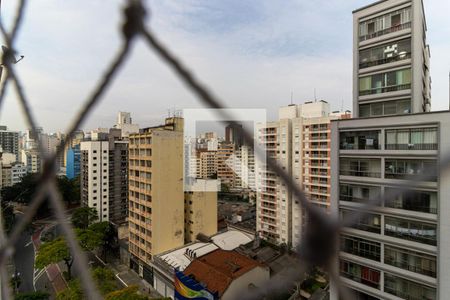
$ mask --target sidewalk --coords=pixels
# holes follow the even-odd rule
[[[125,287],[132,285],[135,285],[139,287],[139,291],[144,295],[146,295],[152,298],[162,298],[162,296],[147,282],[143,279],[136,273],[127,266],[122,264],[121,265],[119,260],[115,260],[108,263],[107,266],[113,270],[119,282]]]

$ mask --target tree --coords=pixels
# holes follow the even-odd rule
[[[92,271],[93,277],[101,294],[105,295],[114,291],[117,290],[117,284],[113,271],[110,269],[101,267],[97,267],[99,268],[96,268]]]
[[[67,202],[69,206],[70,205],[81,202],[80,201],[80,178],[76,177],[72,179],[67,178],[66,176],[61,176],[63,177],[58,177],[58,187],[60,191],[65,202]]]
[[[92,270],[92,275],[97,287],[102,295],[109,294],[117,289],[117,285],[113,271],[110,269],[99,267]],[[61,292],[56,296],[57,300],[80,300],[85,299],[83,290],[79,279],[75,279],[68,282],[68,288]]]
[[[107,253],[110,253],[114,251],[117,247],[118,240],[117,235],[117,231],[114,226],[110,223],[106,221],[102,222],[95,223],[89,226],[89,229],[102,235],[101,249],[103,258],[106,262],[106,259]]]
[[[14,210],[13,206],[8,203],[2,202],[1,205],[1,211],[3,219],[3,225],[5,229],[5,230],[8,234],[12,228],[13,224],[15,220]],[[1,220],[1,216],[0,218]]]
[[[138,294],[138,287],[133,285],[120,290],[115,291],[110,293],[105,296],[105,300],[148,300],[150,299],[146,296]]]
[[[44,243],[39,250],[36,259],[35,263],[36,267],[41,269],[53,263],[57,263],[63,260],[66,265],[68,277],[69,281],[72,278],[71,273],[71,268],[73,264],[73,257],[64,239],[61,237],[50,242]],[[87,251],[91,251],[101,245],[102,235],[98,233],[88,229],[77,229],[76,232],[78,240],[82,249]]]
[[[42,269],[51,264],[56,263],[62,261],[66,264],[68,276],[69,280],[71,277],[71,268],[73,263],[73,259],[65,240],[61,237],[50,242],[44,243],[40,248],[36,257],[35,264],[36,267]]]
[[[93,223],[97,220],[98,220],[98,217],[97,212],[95,208],[85,207],[82,207],[75,209],[72,215],[71,219],[72,223],[75,228],[86,229]]]
[[[48,293],[40,291],[35,291],[37,292],[22,293],[15,295],[14,300],[48,300],[50,296]]]
[[[68,287],[64,290],[58,293],[56,297],[57,300],[83,300],[83,290],[82,290],[80,281],[77,279],[68,282]]]

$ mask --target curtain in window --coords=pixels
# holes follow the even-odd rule
[[[359,90],[362,91],[366,91],[371,89],[371,78],[369,75],[368,77],[360,78],[359,81]]]
[[[437,130],[433,128],[429,128],[431,129],[424,129],[423,138],[423,143],[428,144],[433,144],[437,143]]]
[[[411,82],[411,69],[403,69],[405,70],[400,70],[396,72],[397,81],[397,85],[410,84]]]
[[[414,130],[411,130],[411,144],[422,144],[423,142],[423,134],[424,136],[423,130],[420,129],[416,130],[412,129]]]
[[[407,130],[400,130],[398,131],[397,132],[397,143],[400,144],[409,144],[409,131]]]

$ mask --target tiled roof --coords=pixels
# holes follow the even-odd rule
[[[196,259],[185,269],[184,274],[189,276],[191,275],[199,282],[205,284],[207,289],[212,292],[217,292],[221,297],[233,280],[246,273],[256,267],[261,265],[260,263],[254,260],[236,252],[237,251],[227,251],[220,249],[218,249],[200,258]]]

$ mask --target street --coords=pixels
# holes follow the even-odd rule
[[[34,250],[33,245],[31,242],[31,235],[29,231],[25,229],[21,235],[15,246],[14,258],[14,262],[16,267],[16,274],[20,274],[21,282],[19,286],[19,292],[33,292],[34,290],[33,284],[34,262]],[[20,214],[16,214],[17,221],[23,216]]]

